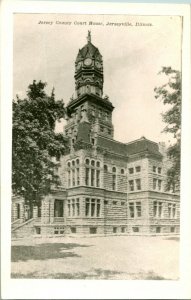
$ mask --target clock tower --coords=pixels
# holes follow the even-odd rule
[[[114,108],[108,96],[103,96],[103,84],[104,80],[103,71],[103,60],[98,48],[93,45],[91,41],[91,32],[88,30],[87,43],[83,48],[79,49],[75,62],[75,96],[71,98],[67,106],[67,124],[65,127],[65,133],[70,139],[73,145],[78,138],[79,129],[82,125],[90,128],[89,137],[91,143],[91,139],[96,145],[96,137],[99,135],[112,139],[113,135],[112,112]]]

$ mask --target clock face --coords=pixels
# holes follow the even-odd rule
[[[84,60],[84,64],[87,66],[90,66],[92,63],[92,59],[91,58],[87,58]]]
[[[77,70],[79,70],[81,66],[81,62],[78,62],[77,66]]]
[[[98,61],[95,62],[96,67],[100,69],[101,67],[101,63]]]

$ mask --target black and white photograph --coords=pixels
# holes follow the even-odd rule
[[[10,279],[50,279],[71,281],[75,280],[94,281],[109,280],[177,282],[181,279],[180,264],[181,215],[181,199],[182,87],[183,16],[179,15],[114,14],[34,13],[14,12],[13,17],[12,74],[12,94],[11,129],[12,133],[11,152],[11,187],[10,214],[11,220]]]

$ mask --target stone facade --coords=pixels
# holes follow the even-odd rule
[[[75,64],[75,76],[76,96],[70,100],[67,106],[67,123],[64,130],[67,141],[66,154],[61,157],[57,172],[60,178],[60,185],[41,201],[41,215],[38,208],[34,206],[33,213],[33,232],[38,235],[95,234],[177,234],[179,230],[179,195],[165,192],[165,183],[168,164],[163,145],[149,140],[144,137],[126,144],[114,140],[114,127],[112,123],[112,112],[114,108],[108,97],[103,97],[103,64],[102,57],[99,51],[91,42],[91,38],[89,33],[87,43],[78,53]],[[23,210],[24,204],[22,199],[22,206],[18,200],[14,199],[12,217],[14,222],[19,219],[26,223]],[[14,228],[15,233],[18,228]]]

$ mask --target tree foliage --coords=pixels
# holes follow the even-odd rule
[[[13,136],[12,149],[12,185],[13,193],[24,197],[25,201],[31,205],[35,202],[38,202],[42,196],[48,194],[50,191],[52,184],[59,184],[59,177],[55,174],[56,160],[51,159],[54,157],[58,159],[64,153],[65,147],[65,140],[63,134],[55,134],[55,123],[64,117],[65,111],[63,100],[55,101],[54,89],[49,97],[45,92],[46,83],[40,81],[36,83],[35,79],[32,84],[28,86],[27,96],[28,97],[22,100],[17,95],[17,99],[13,101],[13,127],[12,132]]]
[[[162,87],[155,88],[155,98],[160,100],[166,105],[168,105],[168,109],[162,114],[163,121],[167,124],[163,131],[168,133],[172,133],[175,139],[175,143],[168,148],[167,154],[171,161],[171,166],[167,172],[167,190],[174,190],[179,189],[180,177],[180,162],[181,146],[180,148],[181,142],[181,74],[178,70],[174,70],[170,67],[163,67],[160,74],[165,74],[168,79],[167,83],[161,86]]]

